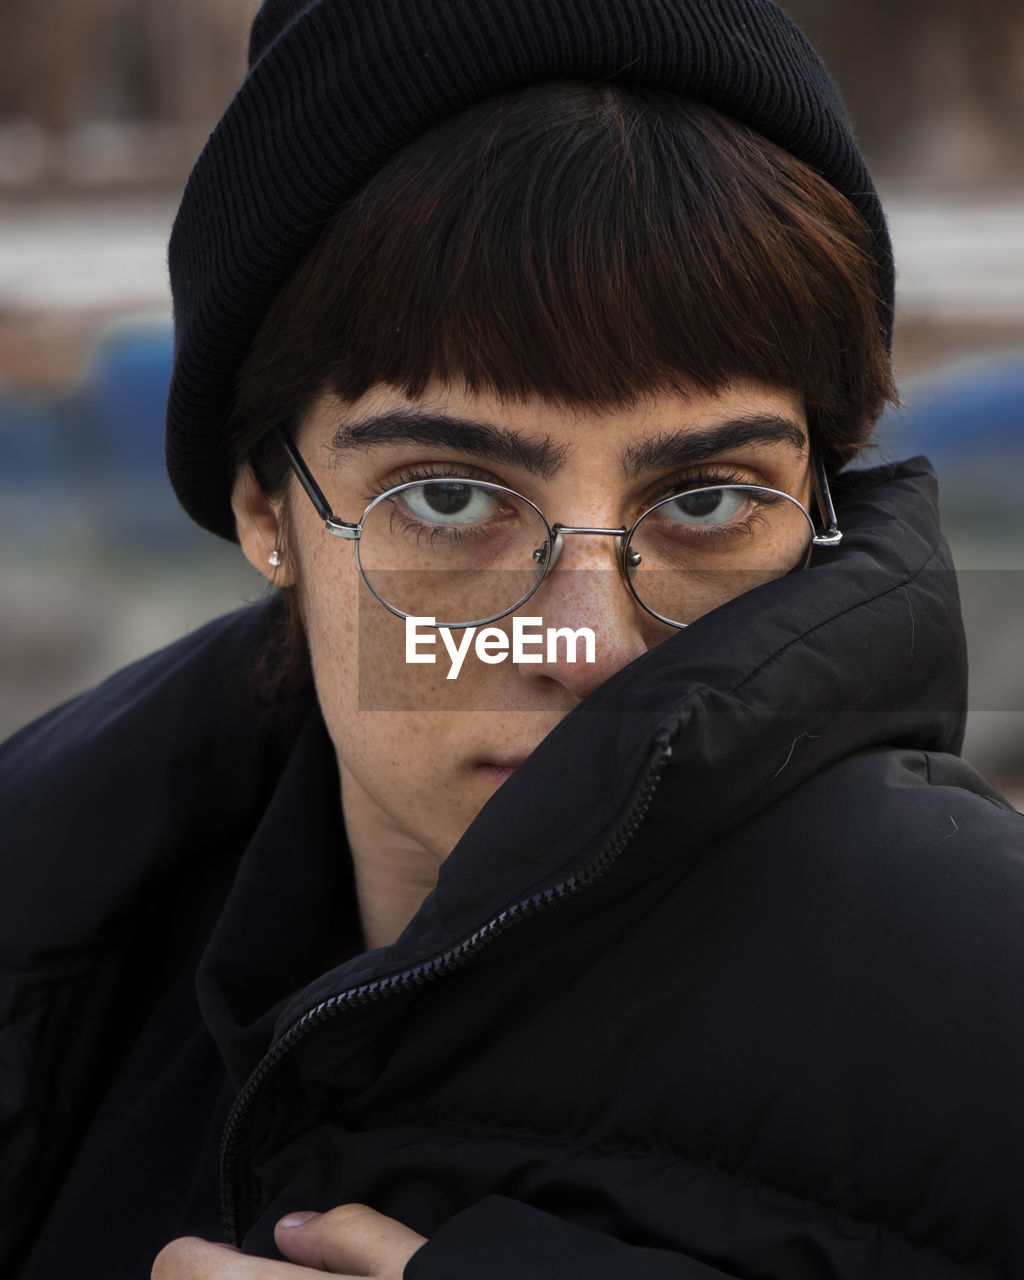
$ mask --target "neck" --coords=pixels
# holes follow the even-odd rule
[[[358,905],[366,949],[371,950],[394,942],[415,914],[427,894],[434,888],[443,858],[424,848],[387,815],[346,767],[339,761],[342,789],[342,806],[347,836],[353,859]]]

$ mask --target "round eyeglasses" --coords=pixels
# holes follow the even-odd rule
[[[684,628],[697,617],[764,582],[808,565],[813,547],[834,547],[842,540],[823,467],[818,463],[818,497],[826,531],[817,533],[811,516],[797,499],[779,490],[752,484],[725,483],[684,489],[654,503],[627,529],[550,524],[535,503],[503,485],[467,477],[445,475],[400,483],[373,498],[356,524],[337,518],[286,429],[277,430],[292,469],[330,534],[355,542],[358,570],[367,588],[377,601],[397,617],[433,618],[435,626],[455,629],[492,623],[522,607],[556,565],[567,535],[609,535],[619,540],[619,571],[629,591],[648,614],[673,627]]]

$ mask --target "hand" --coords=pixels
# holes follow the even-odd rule
[[[182,1238],[171,1242],[159,1253],[152,1270],[152,1280],[310,1280],[313,1276],[325,1274],[350,1280],[400,1280],[407,1261],[426,1239],[402,1224],[361,1204],[342,1205],[324,1214],[293,1213],[280,1220],[275,1229],[276,1246],[291,1261],[286,1262],[250,1257],[231,1247],[193,1238]]]

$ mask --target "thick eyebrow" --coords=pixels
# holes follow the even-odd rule
[[[703,429],[688,429],[677,432],[665,432],[630,445],[621,459],[626,476],[635,477],[649,471],[670,469],[699,462],[729,450],[753,444],[784,445],[804,456],[808,448],[806,430],[796,420],[780,414],[751,414]]]
[[[550,477],[561,465],[567,452],[567,447],[556,445],[550,438],[526,436],[519,431],[474,420],[412,410],[395,410],[339,427],[331,441],[330,448],[338,453],[379,444],[412,443],[442,446],[486,460],[517,467],[546,478]]]

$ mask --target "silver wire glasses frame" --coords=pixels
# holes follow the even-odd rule
[[[517,610],[530,598],[558,562],[566,535],[614,536],[620,540],[620,571],[631,594],[645,611],[663,623],[682,630],[688,625],[654,607],[638,590],[635,579],[644,555],[633,546],[635,536],[646,520],[649,528],[657,522],[647,520],[672,503],[727,494],[757,495],[758,503],[776,503],[799,510],[810,532],[802,567],[807,567],[813,547],[832,548],[842,541],[823,464],[816,460],[817,494],[825,531],[816,533],[812,517],[798,500],[782,491],[754,484],[717,484],[679,491],[646,508],[631,527],[611,528],[550,524],[536,505],[514,490],[492,482],[454,476],[437,477],[436,487],[470,485],[475,492],[498,496],[529,517],[540,541],[529,553],[532,580],[513,603],[470,621],[439,621],[434,625],[453,629],[489,624]],[[425,488],[431,481],[413,480],[393,486],[370,501],[358,522],[347,522],[336,516],[286,428],[280,426],[276,431],[290,465],[328,532],[334,536],[355,542],[358,572],[371,595],[387,610],[401,619],[422,614],[398,608],[383,596],[369,576],[371,572],[386,577],[396,569],[366,568],[361,549],[364,527],[381,505],[408,491]],[[438,526],[453,538],[458,530],[456,526]],[[427,535],[427,550],[433,552],[433,534]],[[400,565],[406,574],[423,571]],[[668,569],[680,568],[669,560]],[[467,571],[479,575],[480,569]]]

